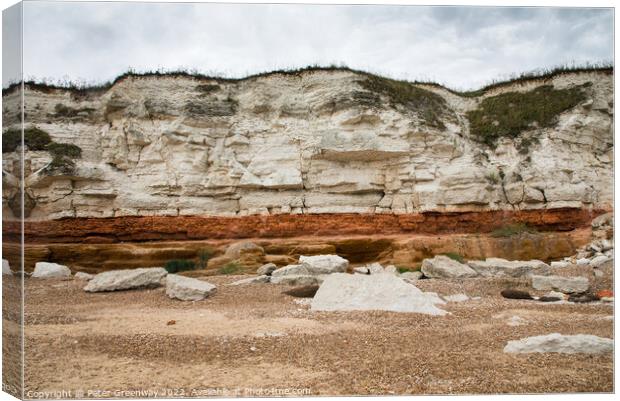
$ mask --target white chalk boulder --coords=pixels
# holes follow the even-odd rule
[[[575,354],[579,353],[592,354],[613,353],[613,340],[592,335],[586,335],[582,334],[574,335],[562,335],[558,333],[552,334],[525,338],[520,340],[513,341],[509,341],[505,347],[503,352],[510,353],[556,353]]]
[[[11,272],[9,261],[5,259],[2,259],[2,275],[12,275],[12,270]]]
[[[449,279],[472,278],[478,275],[475,270],[464,264],[443,255],[438,255],[431,259],[426,259],[423,261],[421,270],[424,276],[431,278],[447,278]]]
[[[44,262],[37,262],[33,273],[31,277],[36,278],[48,279],[49,278],[64,278],[71,277],[71,270],[66,266],[54,263]]]
[[[200,280],[194,278],[186,277],[174,274],[169,274],[166,278],[166,294],[171,298],[178,299],[184,301],[197,301],[202,300],[215,293],[217,288],[216,286],[210,283]]]
[[[525,277],[529,277],[532,275],[550,275],[550,266],[540,260],[520,261],[510,261],[499,258],[488,258],[484,261],[469,261],[468,265],[480,275],[484,277],[510,277],[514,278]]]
[[[299,263],[302,267],[306,268],[309,273],[314,275],[319,274],[328,274],[342,272],[346,271],[349,261],[337,255],[316,255],[314,256],[300,256]]]
[[[539,276],[535,275],[531,277],[532,279],[532,287],[537,290],[546,291],[553,290],[568,294],[575,293],[581,293],[586,292],[589,288],[589,282],[587,278],[583,277],[572,277],[550,276]]]
[[[291,276],[294,275],[311,275],[307,268],[301,265],[288,265],[277,269],[271,272],[271,277]]]
[[[407,283],[398,277],[390,274],[367,275],[357,274],[335,273],[327,276],[312,300],[311,309],[317,311],[357,311],[374,310],[417,313],[433,315],[443,315],[447,313],[435,305],[446,304],[437,295],[424,293],[412,284]]]
[[[108,291],[125,290],[141,288],[152,288],[160,286],[163,278],[167,275],[167,271],[160,267],[155,267],[151,268],[141,268],[109,271],[97,274],[83,289],[88,292],[101,292]]]

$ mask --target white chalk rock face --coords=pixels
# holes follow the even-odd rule
[[[520,340],[513,341],[509,341],[505,347],[503,352],[510,353],[556,353],[575,354],[579,353],[592,354],[613,353],[613,340],[592,335],[586,335],[582,334],[574,335],[562,335],[558,333],[552,334],[525,338]]]
[[[480,275],[484,277],[511,277],[515,278],[522,277],[528,277],[534,275],[550,275],[550,266],[540,260],[520,261],[510,261],[499,258],[488,258],[484,261],[469,261],[468,265]]]
[[[108,291],[125,290],[141,288],[152,288],[160,286],[162,279],[168,274],[164,268],[157,267],[151,268],[143,268],[109,271],[98,274],[83,288],[88,292],[101,292]]]
[[[76,274],[75,272],[74,278],[76,279],[88,281],[94,278],[95,276],[95,275],[83,272],[77,272]]]
[[[60,278],[71,277],[71,270],[66,266],[54,263],[42,262],[37,262],[33,273],[31,277],[36,278]]]
[[[422,264],[422,272],[426,277],[433,278],[470,278],[478,276],[475,270],[464,264],[443,255],[438,255],[431,259],[425,259]]]
[[[5,259],[2,259],[2,275],[12,275],[12,270],[11,272],[9,261]]]
[[[443,315],[447,313],[435,305],[446,304],[437,295],[424,293],[416,287],[391,274],[366,275],[356,274],[336,273],[327,276],[312,300],[311,309],[318,311],[354,311],[375,310],[418,313],[433,315]]]
[[[317,255],[315,256],[300,256],[299,262],[303,267],[307,269],[310,274],[328,274],[340,272],[343,272],[348,268],[349,261],[337,255]]]
[[[169,274],[166,278],[166,293],[170,298],[177,299],[184,301],[197,301],[202,300],[215,293],[217,288],[216,286],[210,283],[193,278],[186,277],[174,274]]]
[[[244,279],[239,280],[229,284],[230,285],[245,285],[250,284],[269,283],[270,281],[270,276],[266,275],[259,275],[261,276],[252,277]]]
[[[540,276],[534,275],[532,278],[532,285],[534,289],[545,291],[553,290],[568,294],[573,293],[581,293],[586,292],[589,288],[589,282],[587,278],[583,277],[572,277],[550,276]]]

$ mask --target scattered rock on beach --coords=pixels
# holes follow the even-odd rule
[[[532,285],[534,289],[546,291],[547,290],[553,290],[568,294],[575,293],[585,293],[589,288],[589,282],[587,278],[583,277],[572,277],[550,276],[540,276],[534,275],[532,278]]]
[[[510,261],[499,258],[488,258],[484,261],[469,261],[468,265],[480,275],[484,277],[511,277],[513,278],[528,277],[532,275],[546,275],[550,274],[550,266],[540,260],[520,261]]]
[[[9,261],[5,259],[2,259],[2,275],[12,275],[12,270],[11,272]]]
[[[141,288],[152,288],[160,286],[163,278],[167,275],[167,271],[160,267],[154,267],[152,268],[141,268],[121,270],[114,270],[101,273],[96,275],[83,289],[88,292],[99,292],[134,289]]]
[[[40,278],[44,279],[51,278],[62,278],[71,277],[71,270],[66,266],[54,263],[44,262],[37,262],[35,266],[34,272],[32,274],[32,278]]]
[[[284,294],[292,296],[298,298],[310,298],[314,297],[319,288],[319,285],[305,285],[307,286],[296,287],[289,290],[283,292]]]
[[[386,311],[419,313],[433,315],[443,315],[448,313],[436,306],[446,303],[437,296],[423,292],[413,285],[405,282],[396,276],[388,274],[368,275],[336,273],[327,276],[312,300],[311,309],[318,311],[344,311],[367,310],[382,310]]]
[[[532,300],[533,298],[528,292],[520,290],[510,289],[506,289],[501,291],[502,298],[503,297],[509,299],[515,299]]]
[[[257,269],[257,275],[261,276],[263,275],[270,276],[274,270],[275,271],[278,267],[273,263],[268,263],[264,265],[263,265]]]
[[[574,354],[578,353],[595,354],[609,353],[613,352],[613,340],[592,335],[586,335],[582,334],[574,335],[564,335],[557,333],[552,334],[525,338],[520,340],[513,341],[509,341],[505,347],[503,352],[510,353],[557,353]]]
[[[478,276],[478,273],[467,265],[459,262],[443,255],[438,255],[431,259],[425,259],[422,263],[422,267],[421,269],[424,276],[431,278],[448,278],[452,279],[463,278],[470,278]]]
[[[169,274],[166,278],[166,293],[169,297],[185,301],[198,301],[206,298],[216,292],[216,286],[207,282],[193,278],[186,277],[174,274]]]
[[[345,259],[337,255],[316,255],[314,256],[300,256],[299,263],[302,267],[306,268],[309,274],[328,274],[340,272],[343,272],[347,269],[349,262]]]
[[[233,282],[227,285],[243,285],[252,284],[269,283],[270,281],[270,276],[266,275],[261,275],[259,276],[251,277],[243,279]]]
[[[94,278],[95,276],[95,275],[83,272],[76,272],[74,276],[75,279],[88,281]]]

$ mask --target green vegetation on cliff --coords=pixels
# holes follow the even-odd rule
[[[550,85],[544,85],[527,92],[509,92],[487,98],[482,101],[477,109],[466,113],[470,123],[470,131],[473,137],[491,147],[495,147],[498,139],[503,137],[516,138],[526,129],[549,127],[555,123],[559,114],[572,108],[585,100],[585,94],[582,86],[564,89],[555,89]],[[522,146],[529,145],[529,141]]]

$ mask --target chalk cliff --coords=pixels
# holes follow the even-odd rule
[[[475,95],[462,95],[434,85],[407,85],[348,70],[311,70],[293,74],[273,73],[241,80],[204,79],[183,75],[126,76],[103,90],[78,91],[26,84],[24,95],[25,126],[33,136],[50,134],[47,146],[30,145],[25,154],[26,220],[37,221],[76,217],[164,216],[226,216],[343,213],[388,214],[576,208],[592,210],[613,208],[613,75],[608,71],[575,72],[501,85]],[[17,153],[3,153],[3,219],[16,220]],[[4,92],[4,133],[19,127],[19,90]],[[522,103],[547,119],[545,123],[517,114]],[[513,117],[524,124],[517,130],[502,118]],[[557,108],[549,111],[547,105],[557,101]],[[542,104],[530,105],[528,95]]]

